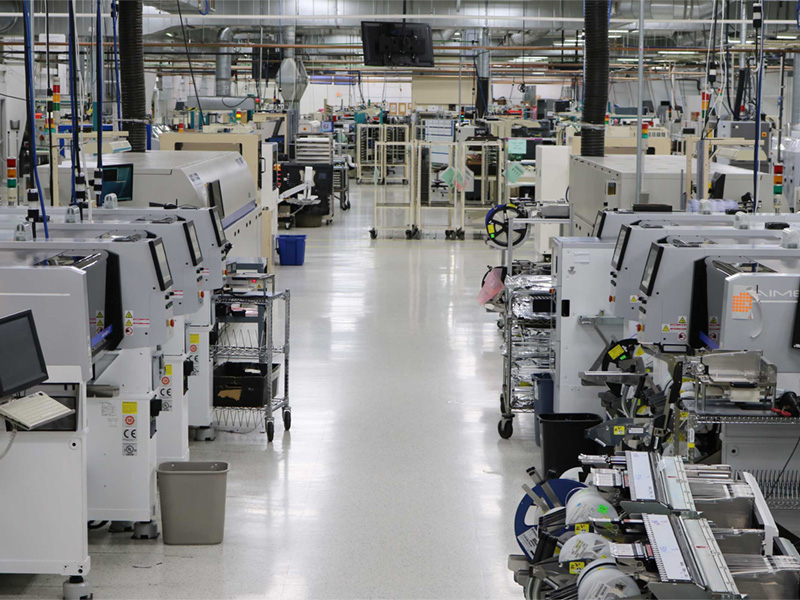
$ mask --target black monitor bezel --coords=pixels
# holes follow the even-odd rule
[[[624,261],[625,256],[631,233],[631,227],[628,225],[623,225],[620,229],[615,245],[614,251],[612,255],[611,265],[615,270],[619,271]],[[624,236],[621,248],[619,245],[621,236]]]
[[[653,243],[650,248],[643,270],[639,288],[641,292],[648,296],[652,294],[657,277],[664,250],[663,246],[657,243]],[[650,256],[655,250],[656,254],[655,261],[654,263],[652,272],[650,276],[650,280],[645,285],[644,278],[645,274],[647,271],[647,266],[649,262]]]
[[[199,267],[203,260],[202,251],[200,247],[199,238],[193,221],[184,221],[183,226],[185,235],[193,267]],[[193,241],[197,242],[197,251],[196,253]],[[192,238],[192,233],[194,233],[194,240]]]
[[[0,329],[6,323],[24,318],[28,320],[32,331],[36,353],[43,371],[42,375],[22,385],[7,389],[4,388],[2,378],[0,378],[0,397],[6,397],[31,388],[49,379],[49,375],[44,357],[40,339],[38,335],[32,310],[28,309],[27,310],[16,313],[0,318]]]
[[[161,291],[167,291],[174,283],[169,265],[168,254],[161,238],[156,238],[148,242],[150,249],[153,262],[155,266],[156,273]],[[167,258],[167,267],[170,271],[166,278],[162,271],[156,248],[157,243],[161,245]]]

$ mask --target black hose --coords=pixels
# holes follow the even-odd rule
[[[608,0],[584,0],[585,35],[584,58],[584,96],[583,123],[581,135],[581,156],[604,157],[605,120],[608,100],[609,74],[609,41],[608,36],[609,4]]]
[[[144,66],[142,11],[142,0],[126,0],[119,3],[119,27],[120,65],[121,77],[124,84],[122,91],[123,130],[129,132],[128,139],[133,152],[145,152],[147,143],[146,116],[146,96]]]

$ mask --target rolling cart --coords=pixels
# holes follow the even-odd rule
[[[212,357],[215,374],[214,414],[217,429],[239,431],[243,429],[252,430],[262,426],[270,443],[274,438],[274,412],[280,410],[285,431],[291,428],[291,408],[289,396],[290,336],[290,290],[275,292],[273,279],[273,289],[238,293],[231,292],[219,294],[214,300],[217,317],[216,342],[212,347]],[[276,317],[276,305],[283,305],[284,321],[283,339],[276,345],[274,337],[274,324]],[[278,396],[274,375],[276,368],[283,371],[283,396]]]

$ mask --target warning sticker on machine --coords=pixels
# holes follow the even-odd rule
[[[679,332],[686,332],[688,328],[688,320],[686,316],[679,316],[676,323],[663,323],[661,329],[662,333]]]
[[[137,402],[122,402],[122,413],[128,415],[126,414],[131,414],[135,415],[138,411],[138,407]]]

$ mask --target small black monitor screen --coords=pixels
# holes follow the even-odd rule
[[[212,209],[210,212],[212,220],[212,224],[216,238],[217,244],[221,249],[227,241],[224,230],[221,220],[219,212],[217,209]]]
[[[217,208],[221,217],[224,218],[225,214],[220,182],[218,179],[207,184],[209,206]]]
[[[157,268],[157,273],[162,291],[166,291],[173,283],[166,251],[162,240],[160,238],[155,240],[151,241],[151,248],[155,264]]]
[[[185,224],[187,236],[187,240],[189,244],[192,257],[193,265],[198,266],[203,260],[201,249],[195,226],[193,222],[189,222]]]
[[[598,211],[593,227],[592,233],[592,237],[601,238],[604,224],[606,215],[604,211]]]
[[[0,397],[4,397],[30,388],[48,379],[48,373],[33,318],[32,311],[28,310],[0,319],[0,384]]]
[[[659,260],[660,250],[658,246],[654,244],[651,248],[645,265],[640,284],[640,289],[644,294],[649,295],[652,291],[652,287],[655,280],[655,276]]]
[[[618,236],[611,263],[613,268],[617,270],[620,270],[625,251],[630,233],[630,228],[627,226],[623,226]]]
[[[105,198],[108,194],[115,193],[119,202],[131,202],[133,199],[133,165],[116,165],[103,168],[102,183],[102,197]]]

